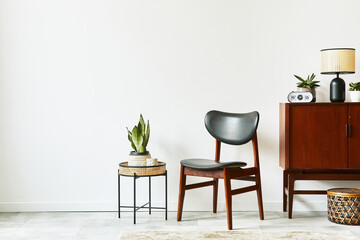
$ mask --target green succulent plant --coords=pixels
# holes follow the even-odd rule
[[[138,125],[133,128],[131,133],[127,127],[128,135],[128,139],[130,142],[133,149],[138,153],[146,152],[146,147],[148,143],[150,134],[150,129],[149,120],[148,120],[146,125],[142,115],[140,113],[140,119]]]
[[[311,76],[309,74],[306,80],[296,75],[294,75],[300,82],[297,83],[297,87],[302,88],[307,88],[311,89],[321,86],[318,83],[321,81],[314,81],[314,79],[316,75],[313,72]]]
[[[349,87],[349,91],[360,91],[360,82],[355,82],[357,83],[349,83],[350,89]]]

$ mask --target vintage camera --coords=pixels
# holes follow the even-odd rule
[[[288,97],[288,101],[292,103],[300,103],[311,102],[313,100],[313,96],[311,92],[301,92],[293,91],[289,93]]]

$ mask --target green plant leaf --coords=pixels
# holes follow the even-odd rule
[[[144,136],[145,134],[145,124],[142,114],[140,114],[140,119],[138,125],[138,127],[141,131],[141,135]]]
[[[149,120],[148,120],[146,125],[143,117],[140,113],[140,118],[138,124],[134,126],[134,127],[131,132],[128,128],[126,128],[128,133],[128,139],[131,143],[132,148],[137,152],[144,152],[146,151],[146,147],[148,143],[150,134],[150,129]]]
[[[132,142],[131,146],[134,150],[136,153],[136,148],[134,144]]]
[[[127,127],[126,127],[128,134],[128,140],[130,141],[132,149],[133,148],[136,152],[136,148],[133,142],[132,138],[132,134]]]
[[[131,136],[132,134],[129,130],[127,126],[126,128],[127,130],[129,135]]]
[[[317,76],[313,73],[312,74],[310,78],[311,81]]]
[[[294,75],[296,78],[302,82],[305,81],[305,80],[300,77],[296,75]]]
[[[313,73],[310,75],[308,75],[306,80],[305,80],[300,77],[296,75],[294,75],[300,82],[297,83],[297,87],[302,88],[307,88],[311,89],[321,86],[318,83],[321,81],[314,81],[314,78],[317,76]]]
[[[132,140],[136,149],[137,153],[142,145],[143,141],[143,135],[142,137],[140,129],[136,126],[135,126],[132,131]]]
[[[130,134],[128,134],[128,139],[131,143],[131,147],[136,151],[136,148],[132,140],[132,136],[131,138]]]
[[[349,87],[349,91],[360,91],[360,82],[352,83],[353,82],[349,83],[350,89]]]
[[[144,152],[146,151],[146,147],[145,149],[144,146],[140,146],[140,149],[138,151],[139,153]]]
[[[145,133],[143,145],[146,150],[146,148],[149,140],[150,134],[150,128],[149,121],[148,119],[147,124],[146,133]]]

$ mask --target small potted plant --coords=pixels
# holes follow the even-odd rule
[[[144,120],[142,115],[140,113],[140,119],[138,125],[134,126],[131,133],[127,127],[128,136],[128,140],[129,140],[134,151],[131,151],[129,156],[128,159],[128,165],[131,166],[146,166],[146,160],[147,158],[151,158],[151,156],[149,152],[146,148],[149,140],[150,133],[150,129],[149,120],[148,120],[146,125],[144,121]]]
[[[312,102],[316,102],[316,87],[318,87],[321,85],[317,84],[321,81],[314,81],[314,79],[316,76],[313,72],[312,75],[308,75],[307,79],[304,79],[296,75],[294,75],[300,82],[297,83],[297,90],[300,91],[307,91],[312,93],[313,97],[313,98]]]
[[[349,83],[350,89],[349,87],[350,95],[352,102],[360,102],[360,82],[355,82],[357,83]]]

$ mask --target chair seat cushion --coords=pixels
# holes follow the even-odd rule
[[[225,162],[215,162],[214,160],[204,159],[185,159],[180,161],[181,165],[185,166],[186,167],[197,169],[204,169],[202,170],[211,169],[228,168],[243,167],[247,165],[247,163],[239,161]]]

